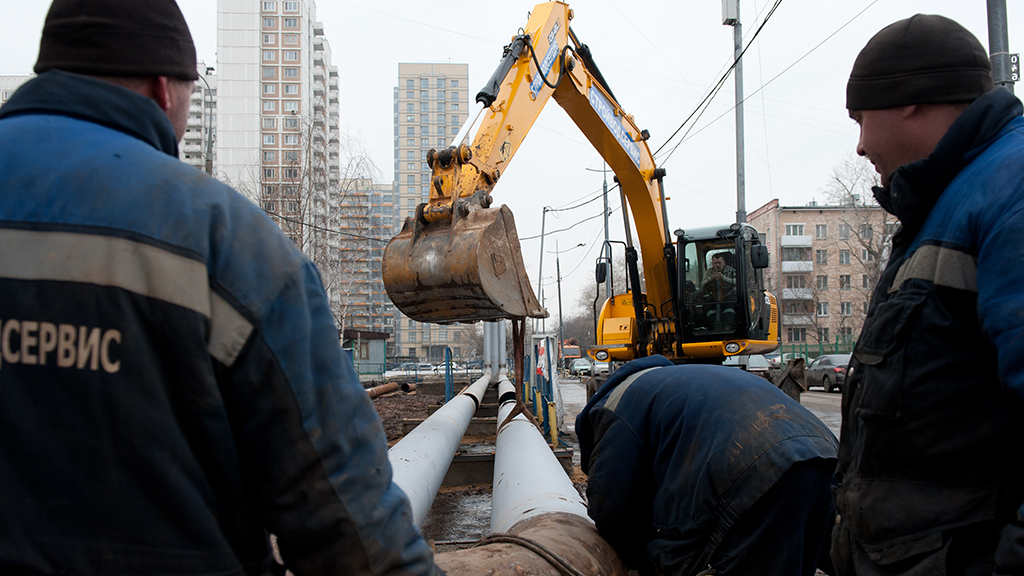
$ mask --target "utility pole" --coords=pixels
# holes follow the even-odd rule
[[[206,75],[213,71],[213,67],[207,67],[205,73],[198,76],[206,87],[206,91],[203,97],[203,108],[204,118],[206,122],[206,150],[204,154],[204,160],[205,170],[209,175],[213,176],[213,168],[212,145],[213,141],[212,126],[212,119],[213,109],[212,105],[213,99],[212,91],[210,86],[205,78]]]
[[[563,325],[562,300],[561,285],[560,262],[560,256],[558,253],[558,243],[556,239],[556,272],[558,297],[559,317],[559,324],[558,328],[559,334],[559,350],[561,350],[562,343],[564,342]]]
[[[540,253],[537,286],[537,297],[541,299],[541,305],[544,305],[542,288],[543,268],[544,241],[545,229],[546,213],[552,209],[548,206],[544,206],[542,213],[542,225],[540,247]],[[534,328],[536,331],[537,323],[537,319],[534,319]],[[543,319],[541,319],[542,331],[543,333]]]
[[[737,204],[736,221],[741,223],[746,222],[747,218],[745,207],[745,176],[744,153],[743,79],[741,58],[742,50],[742,28],[740,20],[739,0],[722,0],[723,18],[723,25],[731,25],[734,29],[734,54],[735,66],[734,70],[735,90],[736,152],[737,180]]]
[[[603,199],[604,219],[604,243],[602,249],[602,253],[607,259],[607,265],[609,268],[605,281],[606,299],[612,298],[612,283],[610,270],[612,258],[611,249],[609,242],[609,212],[608,197],[607,174],[607,164],[604,163],[601,171],[603,176]],[[598,171],[586,168],[587,171]]]
[[[989,50],[992,67],[992,75],[995,86],[1004,86],[1013,93],[1014,89],[1013,84],[1019,79],[1020,71],[1019,54],[1009,54],[1006,4],[1006,0],[987,0],[988,31],[989,37]]]

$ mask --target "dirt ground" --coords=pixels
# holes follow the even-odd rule
[[[396,391],[372,400],[374,406],[384,426],[389,446],[401,439],[404,419],[424,418],[428,417],[428,407],[443,404],[444,395],[428,394],[423,394],[418,391],[407,393]]]

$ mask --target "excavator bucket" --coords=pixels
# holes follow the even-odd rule
[[[446,323],[530,317],[543,318],[548,316],[547,310],[541,307],[529,284],[511,210],[503,205],[499,207],[474,210],[463,217],[427,223],[410,218],[385,248],[382,267],[383,280],[390,299],[406,316],[421,322]]]

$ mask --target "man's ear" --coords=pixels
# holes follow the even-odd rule
[[[171,97],[168,86],[168,77],[164,76],[157,76],[150,79],[149,84],[150,92],[149,97],[155,101],[166,114],[169,111],[172,104]]]
[[[917,111],[917,104],[903,106],[901,112],[901,116],[903,120],[906,120],[913,116]]]

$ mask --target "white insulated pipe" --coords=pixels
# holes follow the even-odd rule
[[[498,336],[499,340],[499,355],[498,359],[499,365],[499,374],[508,374],[507,357],[507,344],[506,340],[507,332],[506,322],[503,320],[499,322]]]
[[[472,418],[482,400],[487,387],[493,376],[486,370],[483,375],[461,394],[457,395],[405,436],[388,451],[388,458],[393,470],[393,482],[404,491],[411,503],[414,524],[418,527],[422,525]]]
[[[520,413],[502,428],[501,425],[515,407],[514,394],[508,394],[508,399],[500,405],[497,420],[499,427],[496,440],[491,519],[491,533],[504,533],[523,520],[544,514],[565,513],[576,515],[592,523],[587,513],[587,508],[581,497],[547,443],[533,424]],[[499,375],[498,393],[501,399],[515,388],[503,373]]]

